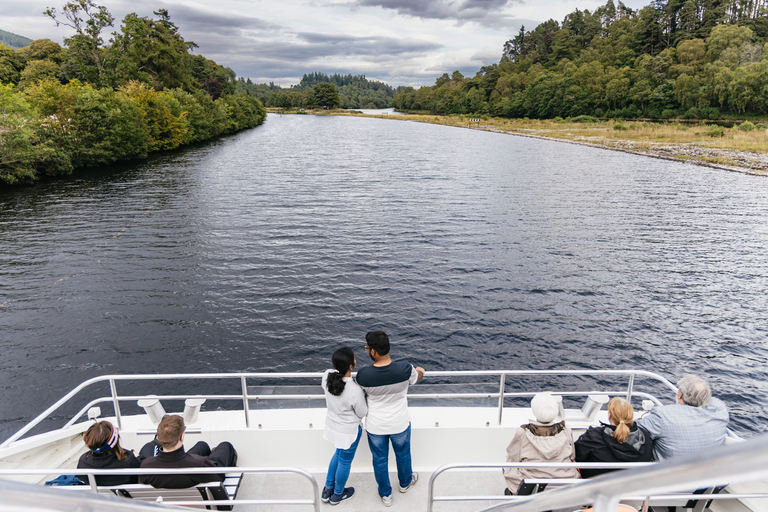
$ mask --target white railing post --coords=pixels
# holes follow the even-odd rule
[[[121,417],[121,413],[119,403],[119,401],[116,389],[116,384],[114,379],[110,377],[109,381],[116,419],[117,427],[118,429],[122,429]]]
[[[626,401],[631,403],[631,399],[633,392],[633,386],[635,374],[633,372],[629,377],[626,399]]]
[[[502,419],[504,398],[505,384],[505,380],[506,374],[502,373],[500,377],[499,399],[498,410],[498,425],[502,425]]]
[[[241,385],[243,397],[243,405],[244,409],[245,419],[246,428],[250,428],[250,419],[248,397],[246,378],[243,374],[241,377]]]

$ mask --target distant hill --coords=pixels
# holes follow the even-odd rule
[[[14,49],[18,49],[30,45],[33,40],[10,32],[5,31],[0,29],[0,42]]]

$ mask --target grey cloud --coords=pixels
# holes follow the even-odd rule
[[[399,55],[439,50],[444,45],[423,40],[401,39],[386,37],[361,37],[332,34],[310,33],[299,33],[298,38],[314,46],[318,46],[331,55]]]
[[[180,27],[191,30],[200,30],[204,32],[213,32],[228,35],[233,35],[242,30],[253,31],[269,31],[282,30],[281,26],[258,18],[225,13],[215,13],[208,11],[202,11],[188,6],[177,4],[166,4],[165,8],[169,11],[172,20]]]
[[[242,37],[232,39],[212,33],[204,39],[193,33],[192,37],[200,46],[196,52],[234,70],[238,76],[248,77],[259,83],[272,81],[282,85],[297,84],[303,74],[315,71],[326,73],[362,74],[370,79],[382,81],[394,86],[405,84],[431,83],[435,80],[432,72],[421,71],[421,67],[411,62],[409,58],[420,56],[425,49],[440,48],[439,44],[415,40],[399,40],[394,38],[378,37],[361,38],[351,36],[303,33],[291,41],[273,41]]]
[[[399,14],[428,19],[436,19],[453,20],[459,23],[470,21],[478,22],[484,25],[495,25],[500,18],[507,18],[501,12],[503,8],[516,0],[357,0],[355,6],[378,7],[395,11]]]

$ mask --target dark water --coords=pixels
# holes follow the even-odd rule
[[[685,372],[704,374],[731,407],[734,429],[748,436],[768,429],[766,359],[768,260],[768,183],[767,179],[554,142],[393,120],[271,115],[264,126],[217,142],[113,169],[86,172],[66,180],[0,193],[0,438],[4,438],[80,381],[108,372],[317,371],[325,368],[334,347],[350,343],[362,358],[363,334],[376,327],[391,333],[395,352],[428,369],[644,368],[675,379]]]

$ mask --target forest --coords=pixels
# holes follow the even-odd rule
[[[593,12],[576,9],[561,22],[551,19],[530,30],[524,28],[504,45],[499,63],[483,67],[470,79],[457,71],[439,76],[433,86],[401,89],[392,101],[394,108],[405,111],[425,111],[437,114],[472,114],[516,118],[581,118],[722,119],[761,118],[768,113],[768,9],[767,0],[656,0],[637,11],[610,0]]]
[[[299,84],[287,88],[283,88],[272,83],[268,84],[254,84],[249,80],[238,79],[238,90],[248,91],[263,102],[267,107],[284,108],[313,108],[319,106],[338,107],[346,109],[366,109],[389,108],[397,90],[383,82],[367,80],[364,75],[341,75],[337,74],[329,75],[322,73],[315,72],[308,74],[304,74]],[[332,105],[321,105],[316,100],[316,90],[320,84],[332,84],[338,95],[338,102]]]
[[[169,150],[259,125],[266,119],[266,112],[261,102],[249,94],[238,93],[235,72],[201,56],[189,53],[196,45],[182,37],[166,10],[154,11],[154,19],[129,13],[107,43],[105,32],[115,21],[107,9],[88,0],[76,0],[66,4],[60,11],[50,8],[44,13],[55,22],[74,29],[74,35],[64,40],[64,47],[47,39],[40,39],[16,50],[0,42],[0,186],[35,182],[45,176],[68,175],[76,168],[109,164],[115,161],[144,158],[151,152]]]

